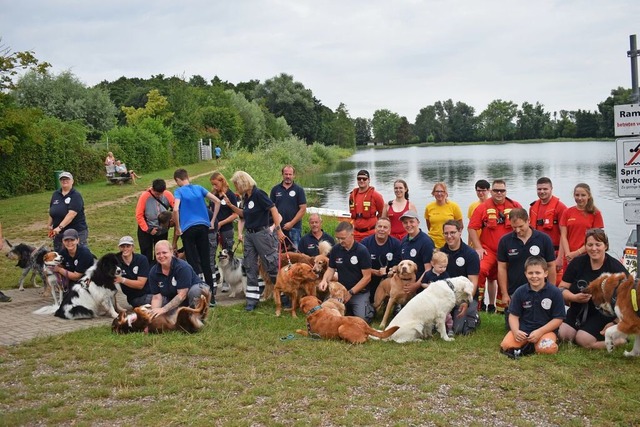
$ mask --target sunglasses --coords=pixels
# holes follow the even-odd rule
[[[360,181],[366,181],[370,178],[364,177],[358,177],[357,180]]]
[[[490,191],[497,193],[506,193],[506,189],[493,189]]]

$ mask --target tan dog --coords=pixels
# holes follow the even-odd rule
[[[628,335],[635,335],[634,346],[632,350],[623,352],[625,356],[640,356],[640,290],[638,284],[634,278],[623,273],[610,274],[606,272],[598,278],[591,282],[582,292],[592,295],[592,300],[595,306],[604,313],[610,316],[615,316],[619,319],[619,323],[606,329],[605,338],[606,347],[609,352],[613,350],[615,341],[626,339]]]
[[[146,305],[134,308],[133,313],[128,314],[121,312],[118,317],[113,320],[112,325],[112,331],[116,333],[125,334],[135,332],[161,333],[169,331],[179,331],[189,333],[194,333],[199,331],[204,325],[204,321],[207,316],[209,308],[210,294],[204,292],[195,308],[185,307],[181,307],[168,313],[153,317],[150,311],[150,305]]]
[[[316,335],[326,339],[335,339],[339,338],[351,343],[363,343],[367,341],[370,336],[381,338],[386,338],[393,334],[399,327],[394,327],[384,331],[375,330],[368,325],[363,319],[353,316],[341,316],[333,309],[322,308],[319,298],[312,296],[306,296],[301,299],[300,306],[307,316],[308,331],[299,330],[295,331],[303,336]]]
[[[305,263],[314,266],[316,256],[310,256],[306,254],[298,252],[289,252],[291,251],[285,253],[280,256],[280,269],[290,264],[301,263]],[[332,246],[329,242],[325,241],[321,241],[318,246],[319,254],[318,256],[328,256]]]
[[[280,292],[289,296],[291,303],[291,312],[293,317],[297,317],[296,311],[300,298],[305,295],[316,296],[316,286],[318,282],[318,277],[309,264],[299,263],[282,268],[278,273],[277,279],[273,291],[273,295],[276,307],[276,316],[280,316],[281,312],[281,299]]]
[[[406,304],[409,300],[415,296],[415,292],[411,294],[405,293],[403,288],[405,284],[415,282],[416,278],[417,266],[415,262],[410,260],[402,260],[393,270],[393,275],[381,282],[376,290],[374,298],[374,306],[376,312],[380,310],[386,300],[388,300],[382,321],[379,327],[384,328],[388,323],[389,317],[396,304]]]

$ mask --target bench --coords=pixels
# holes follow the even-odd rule
[[[132,176],[119,176],[121,175],[115,171],[115,165],[109,165],[105,166],[107,183],[117,184],[121,184],[129,182],[132,180]]]

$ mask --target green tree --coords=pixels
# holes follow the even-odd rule
[[[125,106],[121,107],[122,110],[125,114],[127,124],[134,125],[139,123],[146,118],[152,118],[157,119],[165,123],[169,123],[174,114],[170,109],[168,99],[160,94],[160,91],[156,89],[152,89],[147,95],[147,102],[143,108],[138,108]]]
[[[411,141],[412,135],[412,127],[405,116],[401,116],[396,135],[396,140],[398,144],[402,145],[406,145]]]
[[[572,138],[576,137],[577,127],[575,121],[575,112],[564,110],[560,110],[560,118],[556,122],[556,136],[564,138]]]
[[[11,93],[15,98],[18,106],[25,108],[39,108],[47,115],[66,121],[80,120],[88,129],[90,139],[97,139],[99,135],[115,126],[116,122],[116,109],[107,92],[99,88],[88,88],[68,70],[57,75],[41,74],[29,71],[20,79]]]
[[[598,110],[601,116],[600,123],[600,128],[599,135],[603,137],[614,137],[615,133],[614,124],[614,106],[619,105],[630,104],[632,97],[632,90],[621,87],[614,89],[612,89],[609,97],[604,101],[598,104]]]
[[[223,141],[227,142],[232,146],[237,146],[243,138],[244,132],[243,121],[238,111],[232,108],[222,107],[205,107],[200,110],[201,122],[205,130],[214,134],[218,133]]]
[[[259,146],[260,142],[266,138],[266,120],[263,111],[256,101],[248,101],[243,94],[228,90],[232,105],[238,112],[243,121],[244,135],[241,145],[251,151]]]
[[[335,119],[332,128],[331,143],[341,147],[351,149],[355,148],[356,140],[356,132],[354,124],[345,105],[341,102],[335,113]]]
[[[35,56],[33,51],[12,52],[10,48],[2,43],[2,39],[0,36],[0,91],[8,89],[14,89],[15,87],[13,80],[19,70],[24,70],[28,69],[41,74],[45,74],[51,65],[47,62],[40,62]]]
[[[397,137],[398,129],[402,120],[397,113],[394,113],[387,109],[375,110],[371,123],[375,140],[389,144],[393,143]]]
[[[594,137],[598,136],[600,125],[600,117],[599,113],[579,109],[579,110],[575,112],[576,137],[581,138],[585,138]]]
[[[439,127],[439,123],[436,117],[436,110],[434,105],[428,106],[421,109],[415,120],[415,132],[420,141],[424,142],[429,141],[436,141],[441,142],[440,135],[437,131]]]
[[[484,111],[480,114],[480,121],[482,129],[482,135],[488,140],[504,141],[512,135],[515,127],[513,121],[517,112],[517,105],[511,101],[505,101],[498,99],[491,102]]]
[[[448,127],[450,131],[450,140],[454,142],[469,142],[477,140],[477,127],[478,119],[475,115],[475,109],[472,107],[462,102],[457,102],[450,111],[448,118]]]
[[[544,111],[544,106],[537,102],[535,106],[527,102],[523,102],[522,106],[517,112],[517,121],[516,125],[517,129],[517,135],[518,139],[538,139],[543,137],[545,128],[550,124],[550,113]]]
[[[356,145],[363,145],[367,143],[372,140],[371,131],[371,121],[365,118],[358,117],[354,121],[355,133]]]

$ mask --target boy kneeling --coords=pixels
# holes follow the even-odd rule
[[[556,332],[565,317],[565,306],[561,291],[555,286],[547,282],[548,270],[547,262],[541,256],[531,256],[525,262],[525,273],[528,283],[521,286],[512,295],[509,307],[509,331],[501,342],[501,351],[511,357],[534,353],[553,354],[558,352],[557,337]]]

